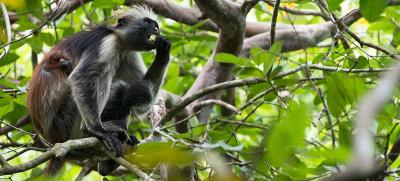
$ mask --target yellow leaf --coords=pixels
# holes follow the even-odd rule
[[[286,2],[282,3],[283,5],[284,6],[285,6],[289,8],[294,8],[298,5],[296,3],[290,2],[288,2],[284,3]]]
[[[365,18],[360,18],[358,22],[361,24],[365,25],[369,23],[368,22]]]
[[[177,165],[181,166],[190,164],[194,159],[190,152],[183,150],[173,146],[169,143],[159,142],[155,142],[151,143],[147,143],[139,145],[133,153],[123,156],[130,162],[145,168],[152,168],[156,167],[160,163],[168,163],[173,165]]]
[[[7,8],[17,10],[25,9],[26,5],[26,4],[25,0],[1,0],[6,6]]]
[[[7,36],[4,28],[0,27],[0,41],[2,44],[7,42]]]

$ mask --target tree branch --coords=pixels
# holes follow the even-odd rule
[[[282,52],[286,52],[311,47],[317,46],[317,44],[321,42],[327,38],[332,36],[336,34],[336,25],[330,22],[325,23],[317,24],[314,25],[296,26],[295,29],[285,29],[277,31],[275,39],[282,42]],[[264,49],[268,49],[271,45],[270,37],[271,38],[270,32],[266,32],[251,37],[244,40],[243,49],[242,47],[241,54],[243,56],[249,56],[249,52],[251,48],[256,47],[260,47]],[[353,10],[347,15],[343,17],[343,23],[349,25],[361,18],[361,14],[359,10]]]
[[[353,157],[348,169],[344,172],[333,176],[327,179],[332,180],[366,179],[366,178],[382,172],[382,168],[376,166],[374,159],[374,144],[373,137],[370,130],[376,114],[377,114],[385,103],[391,99],[394,91],[397,87],[400,81],[400,64],[396,64],[394,68],[384,74],[375,88],[365,95],[363,99],[359,102],[358,109],[354,125],[355,125],[355,132],[353,135],[353,141],[354,145],[353,152]]]
[[[248,79],[243,79],[223,82],[218,84],[215,84],[197,91],[181,100],[177,105],[170,109],[160,122],[164,123],[170,120],[177,114],[187,106],[193,102],[206,95],[212,93],[226,89],[237,87],[257,84],[267,82],[267,79],[261,78],[250,78]],[[303,64],[292,70],[285,72],[277,74],[272,80],[280,79],[298,72],[305,69],[310,69],[326,71],[331,72],[336,72],[357,73],[370,73],[385,72],[393,69],[389,68],[373,69],[347,69],[336,67],[332,67],[320,65],[308,64]]]
[[[193,106],[193,109],[197,110],[200,109],[205,106],[212,105],[216,104],[221,106],[227,109],[236,113],[236,114],[240,114],[240,110],[239,110],[235,107],[232,105],[220,100],[215,99],[211,99],[209,100],[201,101],[201,102]]]
[[[21,118],[20,118],[15,125],[15,127],[19,128],[29,123],[30,121],[30,120],[29,116],[25,116]],[[0,135],[2,135],[6,134],[11,131],[14,130],[14,127],[8,125],[4,125],[4,126],[0,128]]]
[[[202,71],[198,76],[193,85],[185,95],[185,97],[191,96],[195,92],[205,87],[218,83],[232,80],[232,70],[234,66],[232,64],[220,63],[214,61],[215,55],[221,52],[229,53],[235,55],[239,54],[244,39],[245,23],[245,16],[238,5],[231,2],[232,1],[218,0],[195,0],[200,10],[209,17],[212,21],[217,23],[220,28],[219,36],[217,41],[217,45]],[[203,108],[201,113],[197,116],[200,121],[205,121],[212,110],[211,105]],[[215,94],[206,96],[203,100],[214,99],[218,96]],[[195,110],[191,112],[197,112]]]
[[[279,9],[291,14],[296,15],[304,15],[319,16],[323,18],[324,18],[323,14],[321,12],[312,10],[296,9],[291,8],[286,6],[281,6],[283,7],[279,7]],[[264,0],[264,2],[273,7],[274,7],[274,2],[268,1],[269,0]]]
[[[278,14],[278,10],[280,5],[280,0],[276,0],[274,4],[274,7],[272,17],[271,23],[270,40],[271,41],[270,46],[272,46],[274,44],[275,40],[275,31],[277,18]]]
[[[243,14],[247,15],[248,13],[260,0],[246,0],[242,3],[241,8],[241,10]]]
[[[53,148],[34,159],[26,163],[20,165],[7,167],[2,167],[0,170],[0,175],[7,175],[20,172],[26,171],[35,167],[45,162],[55,156],[63,157],[68,151],[78,149],[86,148],[94,146],[100,143],[98,139],[93,137],[89,137],[91,138],[85,138],[77,140],[70,140],[66,142],[56,144]]]
[[[8,175],[12,174],[26,171],[36,167],[41,164],[49,160],[54,157],[64,157],[68,152],[73,150],[80,149],[88,148],[100,145],[104,153],[112,159],[119,163],[130,171],[143,179],[148,180],[152,180],[148,175],[139,169],[134,165],[122,158],[116,158],[110,151],[105,149],[106,148],[100,144],[102,144],[98,138],[93,137],[84,138],[73,140],[69,140],[63,143],[56,143],[54,147],[32,160],[26,163],[14,166],[4,166],[0,168],[0,175]],[[0,157],[0,163],[6,159]],[[1,163],[4,164],[6,163]]]

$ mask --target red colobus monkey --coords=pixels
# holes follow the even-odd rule
[[[65,39],[55,46],[50,52],[46,54],[42,62],[36,67],[29,86],[28,97],[29,114],[36,130],[44,139],[52,144],[83,137],[94,136],[102,140],[106,146],[118,156],[122,156],[122,143],[134,144],[138,142],[134,136],[130,136],[127,132],[128,117],[131,112],[139,116],[145,114],[150,109],[160,87],[168,63],[171,43],[164,37],[160,35],[159,27],[151,10],[144,6],[137,6],[125,12],[114,27],[100,26],[90,31],[80,32]],[[154,61],[147,71],[138,52],[151,50],[155,48],[157,53]],[[99,163],[98,170],[102,175],[106,175],[116,169],[119,165],[111,160],[106,160]],[[54,159],[49,163],[48,172],[53,173],[60,169],[63,163],[63,159]]]

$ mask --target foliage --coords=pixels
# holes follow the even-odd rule
[[[316,46],[294,51],[285,52],[287,43],[278,41],[269,48],[253,47],[247,57],[224,53],[215,54],[215,62],[234,64],[233,73],[236,79],[263,78],[267,80],[263,83],[235,88],[233,105],[240,110],[240,114],[226,115],[222,106],[215,106],[207,123],[201,122],[194,117],[187,121],[189,132],[179,133],[169,122],[160,130],[169,136],[162,141],[143,144],[135,149],[125,158],[150,173],[162,163],[167,163],[181,167],[194,164],[200,179],[206,179],[213,175],[213,164],[206,157],[207,153],[217,154],[232,174],[225,179],[265,180],[263,179],[296,180],[318,179],[339,172],[347,163],[351,156],[353,127],[358,102],[368,90],[374,88],[381,73],[350,73],[355,69],[376,69],[388,67],[393,63],[391,58],[372,48],[362,47],[347,34],[343,34],[352,47],[346,49],[342,42],[329,38]],[[25,35],[38,27],[47,20],[44,15],[56,1],[44,0],[2,0],[10,12],[17,14],[19,18],[12,26],[13,38],[19,40],[11,45],[11,49],[0,61],[0,112],[1,126],[8,124],[15,125],[21,117],[27,115],[26,95],[28,83],[32,74],[32,60],[36,55],[39,59],[52,47],[64,38],[74,33],[102,24],[112,24],[116,19],[116,12],[121,11],[124,1],[120,0],[95,0],[76,9],[55,21],[51,21],[27,38],[21,39]],[[189,90],[214,50],[216,45],[218,34],[201,28],[207,21],[202,21],[194,25],[186,25],[160,16],[158,20],[163,34],[173,42],[170,63],[163,87],[166,91],[182,96]],[[384,47],[394,52],[400,51],[400,6],[389,6],[388,0],[327,0],[328,12],[340,17],[355,8],[360,8],[363,18],[351,26],[350,30],[364,40]],[[376,155],[386,155],[400,134],[398,91],[377,117],[371,130],[375,135]],[[8,158],[16,153],[8,149],[19,151],[33,142],[31,137],[23,132],[16,130],[0,137],[1,155]],[[326,22],[322,17],[293,15],[280,10],[277,22],[297,25],[317,24]],[[271,22],[272,7],[261,1],[251,11],[247,18],[260,22]],[[152,134],[151,124],[145,121],[135,121],[129,127],[129,131],[141,140]],[[340,72],[310,69],[305,69],[286,76],[277,78],[280,74],[294,69],[303,64],[309,64],[350,69],[348,72]],[[11,175],[12,180],[41,180],[45,163],[31,170]],[[300,10],[320,11],[314,1],[293,0],[284,2],[280,5]],[[69,162],[58,177],[61,181],[77,177],[81,169],[81,165]],[[9,162],[13,165],[20,164],[37,157],[41,152],[28,151]],[[147,66],[153,61],[155,51],[141,54]],[[130,179],[139,179],[134,175],[128,174],[124,176],[108,176],[109,180]],[[4,18],[0,25],[1,44],[6,44]],[[91,180],[98,180],[102,178],[97,172],[92,172],[84,179]],[[183,6],[191,6],[193,1],[185,0],[173,1]],[[4,143],[19,143],[21,147],[4,148]],[[387,175],[389,180],[399,179],[396,171]],[[26,131],[35,132],[29,123],[20,128]],[[395,161],[388,169],[394,169],[399,166],[400,161]],[[268,88],[273,88],[270,92],[263,94]],[[261,97],[249,103],[256,96]]]

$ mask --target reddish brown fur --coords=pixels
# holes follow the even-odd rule
[[[46,54],[42,62],[36,67],[32,76],[28,93],[28,105],[29,113],[35,128],[45,139],[51,143],[64,142],[69,138],[70,130],[65,131],[61,129],[70,129],[73,124],[74,118],[68,119],[60,118],[58,114],[63,103],[65,103],[66,99],[71,98],[70,89],[68,78],[68,73],[59,65],[60,59],[63,59],[71,64],[72,69],[77,65],[82,55],[85,51],[92,51],[87,49],[99,46],[102,39],[113,32],[112,30],[105,26],[101,26],[89,31],[83,31],[73,35],[65,39],[56,45],[50,52]]]
[[[67,74],[61,70],[59,63],[60,59],[64,59],[68,61],[75,60],[67,53],[62,51],[57,47],[56,47],[45,55],[41,63],[37,65],[33,73],[32,78],[29,85],[28,100],[29,114],[32,121],[37,131],[49,141],[53,143],[56,141],[46,135],[48,135],[45,131],[45,125],[49,123],[44,122],[44,113],[47,111],[43,105],[50,106],[58,106],[56,105],[48,105],[52,102],[49,99],[51,94],[50,90],[55,90],[51,87],[59,86],[66,83]],[[76,61],[72,61],[73,65]]]

